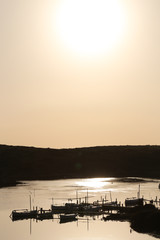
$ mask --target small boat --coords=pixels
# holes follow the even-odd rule
[[[140,183],[139,185],[139,190],[138,188],[137,198],[135,197],[131,198],[127,198],[125,201],[125,205],[126,207],[139,206],[143,206],[144,205],[144,201],[143,196],[141,199],[140,196]]]
[[[125,201],[125,206],[131,206],[129,207],[134,206],[143,206],[144,202],[144,199],[142,198],[136,198],[132,197],[134,198],[127,198]]]
[[[75,221],[77,220],[77,215],[75,214],[62,214],[64,215],[60,215],[60,223],[63,223]]]
[[[72,203],[66,203],[65,206],[66,210],[72,210],[70,211],[74,210],[72,211],[76,210],[77,210],[77,209],[79,205],[80,204]]]
[[[74,203],[67,203],[64,205],[53,205],[52,203],[51,208],[53,213],[71,213],[76,212],[76,209],[77,211],[79,205]]]
[[[29,211],[28,209],[22,209],[20,210],[13,210],[11,214],[12,221],[27,219],[36,218],[37,216],[37,210],[33,210]]]
[[[108,206],[117,206],[117,200],[115,201],[107,202],[102,204],[103,207]]]
[[[103,211],[107,211],[112,209],[116,209],[116,208],[118,205],[117,200],[115,201],[107,202],[102,204],[102,209]]]
[[[90,205],[86,206],[81,206],[78,208],[78,212],[81,213],[95,213],[100,212],[101,208],[101,206],[99,205],[95,206],[97,205]]]
[[[52,212],[55,213],[53,212],[57,213],[61,213],[65,212],[66,208],[64,205],[53,205],[52,203],[51,208]]]

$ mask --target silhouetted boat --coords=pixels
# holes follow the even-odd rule
[[[53,205],[52,203],[51,208],[51,209],[53,213],[71,213],[76,212],[79,206],[79,204],[73,203],[67,203],[64,205]]]
[[[66,208],[65,206],[61,205],[53,205],[52,203],[51,208],[52,212],[56,212],[60,213],[61,212],[65,212]]]
[[[129,207],[134,206],[143,206],[144,204],[144,199],[142,198],[140,198],[140,183],[139,185],[139,189],[137,195],[137,199],[136,197],[130,198],[125,199],[125,206]]]
[[[134,198],[129,198],[125,199],[125,206],[143,206],[144,202],[144,199],[142,198],[136,198],[132,197]]]
[[[108,206],[116,206],[117,204],[117,200],[115,201],[107,202],[102,204],[102,206],[105,206],[103,207]]]
[[[101,208],[102,209],[100,205],[95,206],[90,204],[88,205],[83,205],[79,206],[78,211],[78,212],[83,213],[95,213],[100,212]]]
[[[26,219],[35,218],[36,218],[37,214],[37,210],[33,210],[29,211],[28,209],[22,209],[20,210],[13,210],[11,214],[11,217],[13,221]]]

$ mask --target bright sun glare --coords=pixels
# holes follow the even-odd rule
[[[81,186],[85,187],[100,188],[105,186],[108,185],[111,180],[115,178],[93,178],[91,179],[86,179],[81,181],[77,181],[76,183],[77,185],[83,187]]]
[[[118,0],[62,0],[59,6],[57,13],[57,26],[58,32],[63,43],[68,48],[78,55],[82,55],[89,56],[93,55],[102,54],[109,51],[118,43],[123,35],[125,22],[123,9]]]

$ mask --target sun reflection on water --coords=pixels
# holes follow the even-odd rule
[[[84,187],[98,188],[102,188],[110,184],[114,178],[93,178],[91,179],[85,179],[80,181],[76,181],[75,183],[77,186]]]

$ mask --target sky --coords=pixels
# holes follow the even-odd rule
[[[67,148],[112,145],[160,145],[160,139],[160,19],[160,0],[53,0],[0,0],[0,122],[0,143],[2,144],[57,148]]]

